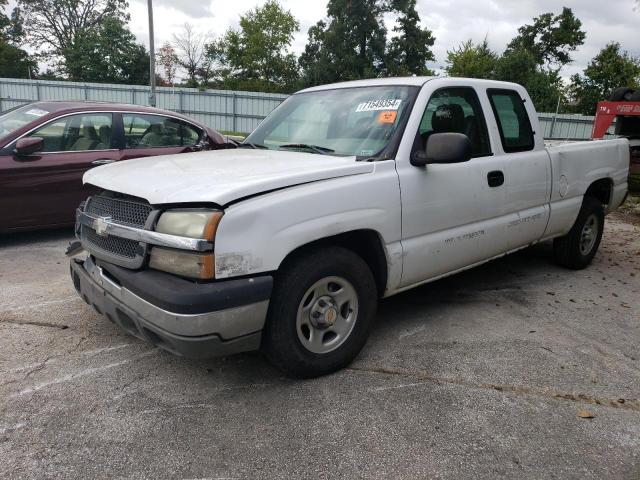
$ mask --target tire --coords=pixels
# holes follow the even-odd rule
[[[634,93],[633,89],[626,87],[619,87],[612,92],[609,99],[611,101],[629,101],[631,97]]]
[[[289,376],[299,378],[311,378],[331,373],[348,365],[362,349],[370,332],[377,306],[377,288],[372,272],[362,258],[349,250],[341,247],[328,247],[299,256],[288,262],[278,274],[270,303],[266,327],[264,331],[262,348],[270,362]]]
[[[598,249],[602,237],[604,225],[604,207],[597,199],[585,195],[581,209],[573,226],[567,235],[555,239],[553,244],[555,260],[558,264],[567,268],[578,270],[586,268],[590,264]]]
[[[630,97],[630,101],[635,102],[640,102],[640,89],[637,89]]]

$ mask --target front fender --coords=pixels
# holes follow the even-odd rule
[[[240,202],[227,208],[218,228],[215,244],[216,278],[227,278],[276,271],[289,253],[306,244],[342,233],[363,229],[372,230],[379,234],[388,258],[398,258],[393,252],[400,247],[401,229],[400,193],[394,161],[377,162],[373,173],[344,177],[311,183],[269,193]],[[394,262],[393,268],[401,274],[401,262]],[[395,273],[390,271],[390,282]]]

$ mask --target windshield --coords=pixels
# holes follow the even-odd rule
[[[39,106],[28,104],[5,112],[0,115],[0,136],[5,136],[43,116],[51,113]]]
[[[298,149],[320,154],[343,155],[362,157],[377,157],[389,147],[394,135],[409,113],[418,88],[409,86],[377,86],[373,87],[344,88],[303,93],[292,95],[261,123],[245,142],[256,147],[265,147],[271,149]]]

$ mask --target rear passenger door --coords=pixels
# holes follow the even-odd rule
[[[505,238],[507,250],[517,249],[540,239],[545,231],[549,215],[549,199],[551,184],[550,157],[542,145],[536,145],[536,137],[530,118],[535,118],[536,113],[525,94],[512,89],[488,89],[487,93],[492,109],[501,143],[496,147],[502,150],[501,154],[504,158],[504,170],[506,205],[510,216],[505,226]]]
[[[122,119],[124,134],[124,146],[122,154],[122,160],[142,157],[174,154],[195,151],[203,135],[202,131],[177,118],[159,115],[122,112]]]

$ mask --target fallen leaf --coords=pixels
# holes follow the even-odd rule
[[[581,418],[590,419],[594,418],[594,414],[589,411],[585,409],[579,409],[577,415]]]

